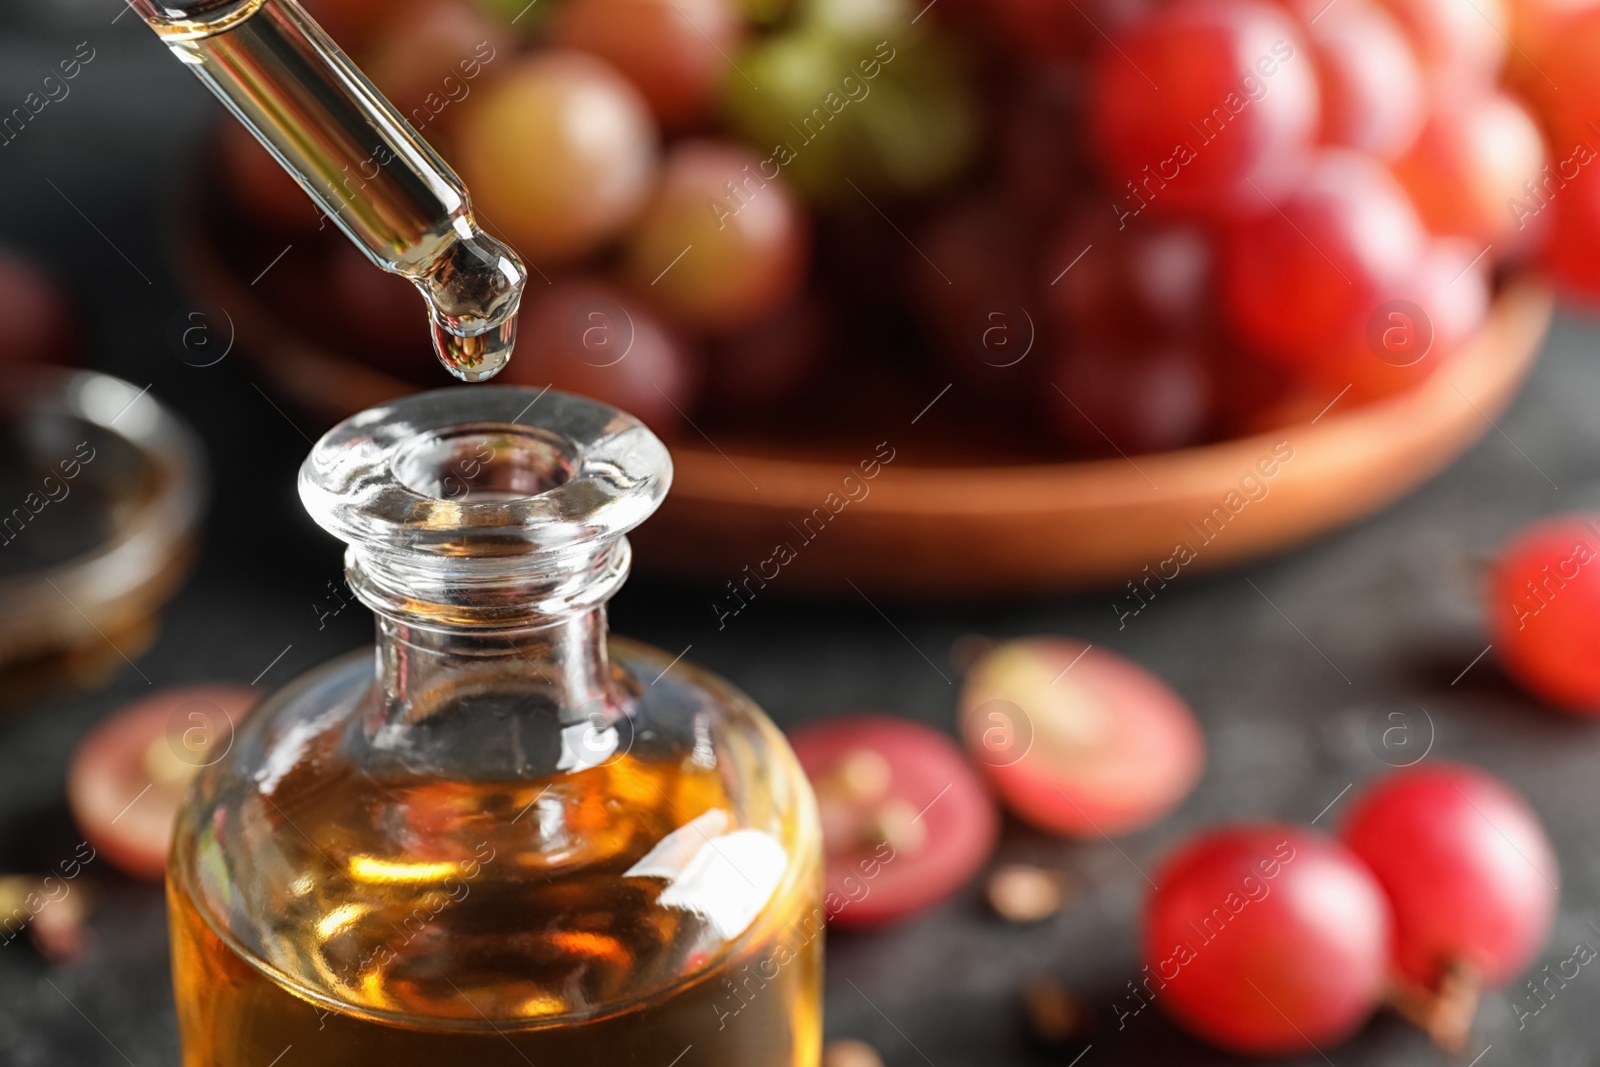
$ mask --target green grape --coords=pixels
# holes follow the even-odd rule
[[[474,4],[484,12],[508,25],[513,25],[516,31],[524,37],[537,35],[564,5],[561,0],[508,0],[473,0]]]
[[[821,199],[817,195],[830,181],[842,184],[837,178],[848,148],[848,129],[836,124],[829,130],[826,115],[819,126],[806,126],[813,108],[820,105],[832,90],[833,42],[820,34],[802,31],[780,34],[755,43],[736,58],[736,64],[759,90],[736,75],[725,81],[725,108],[734,130],[780,166],[808,199]]]
[[[979,136],[979,114],[965,81],[945,76],[945,72],[961,69],[961,56],[945,39],[931,37],[919,47],[905,49],[896,61],[905,63],[896,73],[904,78],[883,84],[882,108],[862,109],[859,117],[875,150],[875,156],[891,186],[907,192],[931,191],[956,176],[970,158]]]
[[[968,161],[978,140],[978,114],[967,74],[966,58],[956,43],[910,21],[914,11],[900,0],[808,0],[791,28],[752,42],[735,60],[739,69],[725,81],[724,108],[732,129],[774,162],[810,202],[825,204],[856,198],[851,183],[863,192],[918,193],[938,186],[955,176]]]
[[[732,0],[732,7],[751,22],[761,26],[774,25],[788,15],[794,6],[793,0]]]
[[[915,30],[909,25],[914,12],[904,0],[804,0],[798,13],[804,23],[843,43],[856,43],[880,40],[888,36],[905,36],[908,30]]]

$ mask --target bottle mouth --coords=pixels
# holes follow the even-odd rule
[[[665,446],[637,419],[598,401],[545,389],[510,386],[474,385],[442,389],[401,398],[345,419],[318,441],[300,469],[300,498],[315,521],[351,546],[367,551],[448,558],[462,565],[515,556],[547,556],[556,559],[618,539],[649,516],[666,496],[673,468]]]
[[[353,416],[333,428],[315,445],[299,472],[301,497],[312,518],[349,545],[346,561],[351,588],[373,611],[411,624],[438,628],[521,627],[594,607],[610,596],[626,577],[631,556],[625,534],[654,512],[669,488],[673,466],[663,443],[636,419],[603,403],[547,389],[480,385],[455,387],[404,397]]]
[[[545,494],[569,482],[580,467],[580,457],[573,441],[539,428],[507,423],[484,423],[421,433],[398,446],[390,466],[399,483],[420,497],[460,504],[483,502],[506,503]]]

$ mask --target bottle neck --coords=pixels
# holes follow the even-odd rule
[[[550,621],[544,625],[501,631],[434,629],[379,615],[377,622],[377,664],[384,723],[403,725],[428,720],[445,708],[473,700],[514,695],[558,712],[563,724],[580,717],[609,697],[609,663],[606,644],[607,618],[604,605]]]
[[[377,614],[375,699],[363,721],[363,737],[375,760],[430,774],[458,774],[477,779],[539,777],[604,759],[620,709],[608,657],[606,600],[626,574],[629,554],[623,539],[583,560],[564,559],[558,566],[530,566],[526,557],[491,572],[463,576],[462,562],[366,555],[353,549],[346,557],[350,587]]]

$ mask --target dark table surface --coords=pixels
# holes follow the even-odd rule
[[[886,932],[829,937],[827,1034],[869,1039],[892,1065],[1067,1064],[1089,1044],[1081,1065],[1233,1062],[1189,1040],[1153,1010],[1114,1026],[1109,1006],[1138,970],[1135,927],[1148,871],[1179,838],[1214,820],[1268,817],[1336,823],[1349,786],[1385,769],[1366,729],[1373,715],[1399,708],[1431,734],[1432,754],[1486,765],[1521,789],[1548,823],[1562,859],[1563,909],[1540,964],[1567,958],[1576,942],[1600,945],[1593,919],[1600,899],[1600,726],[1551,715],[1511,689],[1489,655],[1461,674],[1486,647],[1480,608],[1482,570],[1497,544],[1518,525],[1547,512],[1600,504],[1600,376],[1594,327],[1560,319],[1520,400],[1458,464],[1403,502],[1367,522],[1288,555],[1217,575],[1183,577],[1119,631],[1110,593],[979,605],[883,605],[894,625],[856,597],[816,603],[762,598],[718,632],[707,591],[636,577],[613,602],[613,628],[675,651],[693,643],[691,657],[744,687],[786,727],[844,709],[883,709],[949,727],[956,699],[947,652],[960,634],[1072,633],[1155,669],[1191,701],[1208,735],[1209,765],[1199,788],[1174,817],[1118,843],[1064,843],[1008,827],[1002,855],[1068,868],[1081,888],[1074,905],[1041,928],[1009,928],[985,914],[974,886],[928,915]],[[168,609],[155,647],[102,691],[55,700],[0,721],[0,871],[42,869],[69,855],[76,839],[65,807],[63,773],[76,738],[115,707],[156,685],[223,678],[272,686],[369,638],[367,621],[345,612],[319,632],[313,602],[340,572],[339,548],[303,515],[291,478],[308,440],[256,387],[237,359],[196,370],[171,349],[168,325],[187,310],[166,237],[195,142],[221,109],[117,0],[10,0],[0,7],[0,112],[7,112],[85,40],[96,58],[0,155],[0,239],[30,249],[68,280],[82,310],[92,364],[150,389],[198,428],[216,469],[205,551],[195,573]],[[92,950],[75,964],[51,968],[20,942],[0,953],[0,1064],[71,1066],[177,1064],[161,890],[103,875]],[[1484,1065],[1600,1063],[1600,980],[1586,971],[1520,1030],[1506,993],[1487,998],[1470,1053]],[[1105,1017],[1098,1031],[1064,1050],[1044,1051],[1026,1039],[1015,989],[1037,973],[1057,975]],[[1447,1062],[1410,1028],[1383,1015],[1350,1043],[1289,1062],[1381,1065]]]

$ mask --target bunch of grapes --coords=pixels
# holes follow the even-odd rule
[[[898,201],[949,181],[966,165],[976,144],[977,115],[949,38],[898,0],[868,5],[806,0],[562,0],[534,5],[467,0],[412,0],[384,6],[361,0],[307,0],[307,5],[423,136],[454,165],[472,192],[479,221],[520,251],[534,277],[523,306],[521,353],[505,379],[574,390],[617,404],[669,435],[696,413],[721,410],[764,419],[818,379],[835,343],[834,314],[812,279],[833,268],[814,256],[816,216],[841,193]],[[344,347],[394,374],[432,381],[421,339],[407,335],[415,299],[405,282],[369,269],[243,131],[228,124],[220,136],[220,165],[226,184],[255,224],[317,244],[319,267],[272,280],[278,298],[309,315]]]
[[[1565,263],[1549,220],[1554,208],[1587,210],[1576,179],[1555,197],[1545,134],[1574,123],[1553,106],[1558,94],[1526,91],[1543,77],[1520,68],[1572,47],[1552,31],[1552,12],[1433,0],[1103,0],[1074,7],[1033,0],[1003,0],[989,19],[971,3],[973,29],[988,26],[993,50],[1015,58],[994,92],[997,123],[988,181],[933,225],[929,241],[952,259],[1004,259],[1020,265],[1012,278],[955,276],[955,317],[991,313],[1004,304],[1045,308],[1039,345],[1045,388],[1020,368],[1011,375],[1017,394],[1044,395],[1068,439],[1130,451],[1171,447],[1316,410],[1348,390],[1351,403],[1403,391],[1446,363],[1483,323],[1494,267],[1545,255],[1561,279],[1582,290],[1585,279]],[[1564,109],[1600,103],[1575,72],[1558,96]],[[937,278],[922,278],[926,303],[950,299]],[[959,348],[950,354],[971,372],[989,374]],[[974,223],[983,213],[1010,225]]]
[[[1543,264],[1574,293],[1600,297],[1600,271],[1587,251],[1600,231],[1600,186],[1588,173],[1600,81],[1585,65],[1585,42],[1600,35],[1600,6],[1585,0],[1052,0],[871,0],[561,0],[526,6],[507,0],[307,0],[385,92],[463,174],[483,222],[519,249],[535,271],[511,380],[575,389],[623,405],[668,434],[693,416],[768,431],[809,396],[851,386],[921,398],[959,381],[973,417],[1080,454],[1153,452],[1280,424],[1348,395],[1347,405],[1404,391],[1441,367],[1483,326],[1496,268]],[[383,351],[390,365],[428,367],[422,340],[400,336],[405,283],[364,272],[352,251],[328,246],[326,276],[306,285],[308,302],[331,291],[358,326],[348,347]],[[308,230],[316,215],[238,130],[222,146],[228,184],[278,225]]]

